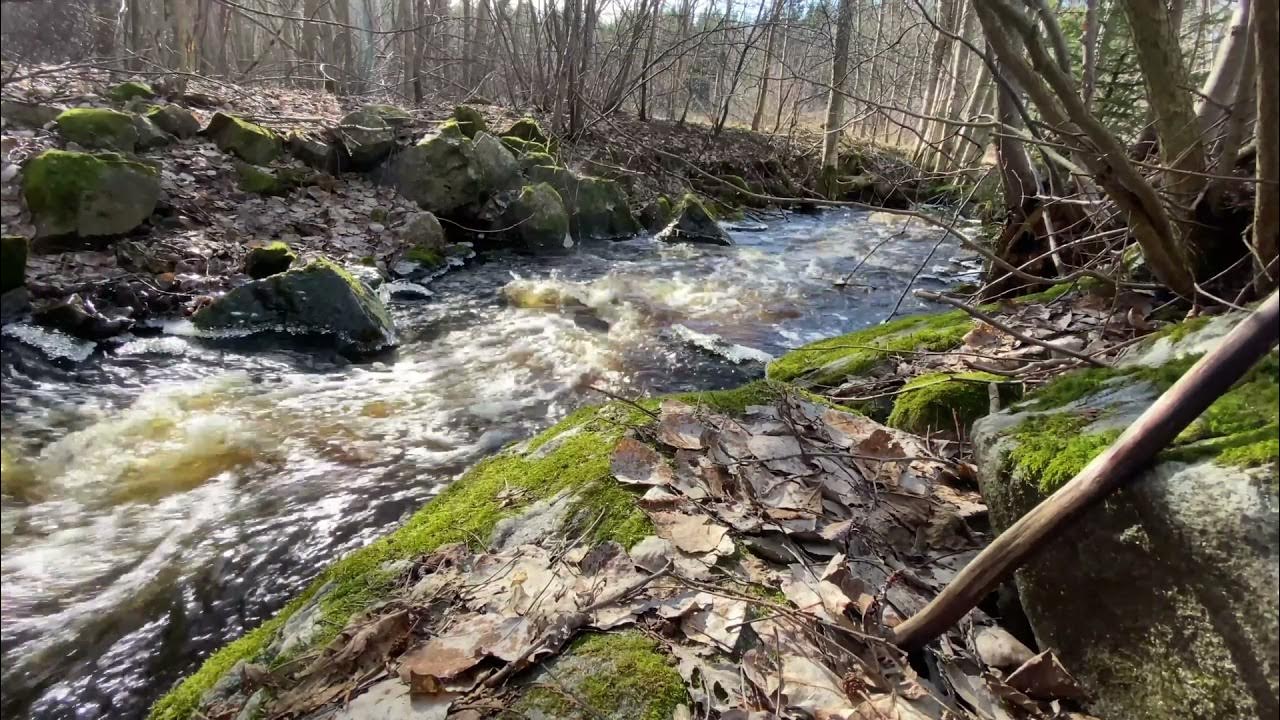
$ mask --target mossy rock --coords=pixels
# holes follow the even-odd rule
[[[395,130],[379,113],[363,109],[349,113],[340,120],[335,132],[350,159],[352,169],[363,172],[374,169],[388,156],[395,147]]]
[[[521,177],[519,164],[509,150],[496,138],[490,134],[481,132],[476,134],[472,142],[475,162],[481,181],[486,187],[487,195],[521,187]]]
[[[537,253],[563,253],[574,246],[569,231],[569,221],[559,193],[547,182],[524,186],[520,194],[509,210],[509,217],[513,225],[518,223],[517,232],[526,250]]]
[[[287,194],[290,188],[290,184],[281,179],[275,172],[240,161],[236,161],[234,165],[238,178],[237,187],[243,191],[262,195],[275,196]]]
[[[73,108],[64,111],[57,116],[56,121],[58,132],[67,140],[91,149],[117,150],[124,152],[132,152],[138,141],[138,132],[132,115],[107,108]]]
[[[244,269],[249,276],[255,279],[259,279],[287,271],[297,257],[284,242],[276,241],[264,246],[252,247],[246,257]]]
[[[453,119],[457,121],[459,130],[467,137],[474,138],[478,133],[487,132],[488,126],[483,114],[475,108],[468,105],[457,105],[453,112]]]
[[[963,344],[963,339],[972,327],[971,317],[959,310],[945,313],[910,316],[843,335],[818,341],[789,352],[768,364],[766,372],[770,379],[793,382],[805,387],[837,386],[848,378],[860,375],[900,353],[924,350],[938,352],[953,349]]]
[[[732,239],[717,223],[705,205],[693,193],[687,193],[673,211],[673,220],[654,237],[664,242],[674,242],[720,245],[733,245]]]
[[[334,263],[322,258],[301,267],[238,286],[192,315],[192,323],[203,330],[229,330],[250,333],[284,330],[331,337],[340,351],[359,354],[379,351],[397,345],[395,327],[383,303],[360,281]]]
[[[416,213],[407,219],[399,232],[399,236],[404,243],[413,247],[431,251],[438,254],[445,248],[445,236],[444,231],[438,219],[434,214],[425,211]]]
[[[587,635],[574,642],[568,650],[547,664],[547,669],[533,679],[535,686],[523,690],[516,704],[517,711],[531,720],[669,720],[678,706],[689,703],[688,693],[671,657],[665,654],[657,641],[635,630],[615,633]]]
[[[273,131],[235,116],[219,112],[214,115],[203,132],[214,141],[218,148],[254,165],[268,165],[282,153],[282,143],[280,137]]]
[[[1070,530],[1017,573],[1017,588],[1041,647],[1052,647],[1095,698],[1089,710],[1098,716],[1160,720],[1274,716],[1278,676],[1257,671],[1277,658],[1277,600],[1272,589],[1280,548],[1277,530],[1280,482],[1277,474],[1280,356],[1273,352],[1219,399],[1150,466],[1127,481],[1124,489],[1085,513]],[[1084,469],[1193,364],[1196,356],[1163,355],[1165,362],[1074,371],[1029,396],[1024,403],[976,422],[973,439],[981,489],[996,531],[1002,531]],[[1180,343],[1192,347],[1215,330],[1208,325],[1186,334]],[[1152,355],[1138,347],[1132,357]]]
[[[151,99],[156,97],[156,91],[147,83],[139,81],[127,81],[110,87],[107,91],[108,98],[118,102],[127,102],[136,99]]]
[[[628,238],[643,230],[631,212],[625,193],[616,181],[579,175],[566,168],[543,165],[527,168],[526,174],[532,183],[548,183],[559,193],[570,218],[570,228],[573,238],[577,241]]]
[[[0,102],[0,115],[8,124],[34,128],[42,128],[55,120],[64,111],[58,107],[20,101],[4,100]]]
[[[405,259],[429,269],[436,269],[446,266],[447,258],[441,248],[425,244],[418,244],[408,249],[404,254]]]
[[[402,127],[411,124],[413,120],[413,116],[407,111],[397,106],[386,104],[368,104],[359,108],[359,111],[375,114],[388,125],[394,128]]]
[[[549,143],[548,137],[543,131],[537,120],[531,117],[524,117],[513,124],[502,136],[511,137],[548,147]]]
[[[197,135],[200,130],[200,123],[193,113],[183,107],[173,104],[153,105],[144,111],[145,117],[163,131],[181,139],[188,139]]]
[[[350,159],[341,143],[330,141],[315,133],[293,130],[286,135],[285,139],[289,152],[308,166],[320,171],[330,173],[337,173],[350,166]]]
[[[665,195],[661,195],[643,207],[638,218],[639,222],[651,233],[658,233],[671,222],[673,215],[673,208],[669,198]]]
[[[529,141],[513,136],[503,136],[501,139],[502,143],[514,154],[518,157],[522,157],[528,154],[549,155],[547,145],[533,141]]]
[[[1000,382],[1002,404],[1017,399],[1020,395],[1003,378],[987,373],[967,372],[963,373],[932,373],[921,375],[908,382],[896,397],[887,425],[921,435],[938,432],[952,433],[960,437],[966,436],[974,421],[988,414],[990,405],[988,382]]]
[[[0,294],[24,285],[29,242],[26,237],[14,235],[2,235],[0,239]]]
[[[74,234],[84,237],[121,234],[133,229],[146,220],[154,210],[161,194],[156,170],[146,165],[126,160],[115,154],[92,154],[48,149],[28,162],[23,173],[23,191],[39,237]]]
[[[142,115],[133,115],[132,117],[137,136],[136,149],[143,150],[166,146],[175,142],[174,136],[164,131],[148,118]]]
[[[522,172],[527,173],[534,167],[540,166],[555,167],[557,162],[554,157],[547,153],[543,152],[530,152],[519,157],[518,161]]]
[[[424,209],[437,215],[471,217],[479,213],[482,205],[497,193],[518,188],[520,184],[519,166],[508,150],[496,138],[484,133],[478,134],[474,142],[460,133],[442,132],[429,137],[397,154],[389,167],[389,177],[398,191]]]

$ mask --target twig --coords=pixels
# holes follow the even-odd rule
[[[913,294],[922,299],[947,304],[962,310],[970,315],[983,321],[1023,342],[1043,347],[1053,352],[1061,353],[1099,367],[1110,367],[1110,364],[1084,353],[1027,335],[996,319],[991,315],[979,309],[968,305],[958,300],[930,291],[918,290]]]
[[[661,418],[657,413],[644,407],[632,400],[609,391],[594,385],[587,385],[588,389],[592,390],[617,401],[622,402],[642,412],[655,420]]]

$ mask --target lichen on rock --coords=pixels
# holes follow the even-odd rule
[[[23,177],[23,193],[40,237],[73,234],[83,237],[126,233],[139,225],[151,215],[161,195],[156,171],[147,165],[126,160],[115,154],[92,154],[48,149],[28,162]]]
[[[286,271],[297,257],[284,242],[275,241],[266,245],[251,248],[246,257],[244,270],[251,278],[260,279]]]
[[[349,156],[352,170],[367,171],[373,169],[387,157],[395,147],[395,129],[386,120],[382,114],[372,110],[360,109],[347,114],[338,123],[336,134]]]
[[[138,141],[138,132],[132,115],[107,108],[71,108],[60,113],[56,119],[57,129],[65,139],[90,149],[102,149],[129,152],[133,151]]]

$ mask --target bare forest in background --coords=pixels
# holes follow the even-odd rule
[[[1214,281],[1254,292],[1273,286],[1280,211],[1277,201],[1276,1],[1088,0],[1083,4],[1045,0],[864,0],[743,2],[702,0],[570,0],[547,4],[505,0],[158,0],[8,1],[1,3],[6,80],[31,76],[33,66],[57,64],[180,83],[194,76],[244,87],[282,85],[412,105],[428,102],[490,102],[541,115],[559,136],[578,136],[619,111],[648,119],[706,125],[717,135],[728,125],[779,135],[810,127],[826,133],[820,160],[836,174],[841,141],[861,140],[898,148],[935,181],[972,182],[987,176],[1000,177],[1002,231],[987,254],[1004,278],[1028,283],[1087,275],[1113,276],[1125,248],[1136,242],[1155,280],[1186,298],[1196,297]],[[840,183],[833,176],[818,192],[838,200]]]

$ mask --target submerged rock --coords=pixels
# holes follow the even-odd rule
[[[379,113],[363,109],[349,113],[340,120],[335,133],[349,156],[352,169],[359,171],[367,171],[373,169],[387,157],[395,147],[395,130]]]
[[[48,149],[27,163],[23,177],[23,191],[39,237],[74,234],[84,237],[120,234],[136,228],[150,216],[160,199],[160,188],[156,171],[147,165],[126,160],[115,154],[91,154]]]
[[[189,110],[173,104],[154,105],[144,112],[145,117],[161,130],[182,139],[187,139],[195,136],[200,130],[199,120]]]
[[[218,148],[254,165],[267,165],[280,155],[282,143],[279,137],[273,131],[235,116],[219,112],[214,115],[204,133],[214,141]]]
[[[196,313],[191,320],[198,328],[209,330],[232,330],[254,332],[278,330],[334,336],[340,350],[361,353],[374,352],[395,346],[397,342],[394,325],[384,305],[370,289],[336,264],[325,259],[317,259],[302,267],[247,283],[235,288]]]
[[[246,258],[244,270],[246,274],[255,279],[259,279],[287,271],[290,266],[297,257],[284,242],[276,241],[264,246],[251,248]]]
[[[569,223],[562,200],[556,190],[547,183],[540,183],[533,185],[526,185],[509,210],[509,216],[513,224],[518,224],[517,230],[526,250],[538,253],[549,253],[564,252],[572,248],[574,244],[569,232]]]
[[[686,194],[674,210],[674,219],[656,235],[657,239],[666,242],[679,242],[722,245],[726,246],[734,244],[727,232],[720,227],[703,204],[693,194]]]
[[[57,116],[56,121],[58,132],[67,140],[91,149],[102,149],[132,152],[138,141],[138,131],[134,123],[134,117],[129,114],[106,108],[73,108],[64,111]]]
[[[25,285],[25,273],[28,251],[28,241],[25,237],[14,235],[5,235],[0,238],[0,294]]]
[[[1153,465],[1106,502],[1088,511],[1073,528],[1042,551],[1016,575],[1017,590],[1040,647],[1054,649],[1066,667],[1095,695],[1090,711],[1102,717],[1152,720],[1275,717],[1279,709],[1280,603],[1276,593],[1280,564],[1280,499],[1276,465],[1277,361],[1274,352],[1227,394],[1214,403]],[[1007,528],[1104,450],[1193,360],[1172,354],[1164,365],[1079,371],[1046,387],[1025,404],[977,421],[973,436],[982,493],[996,531]],[[1175,343],[1193,348],[1214,331],[1210,326]]]

